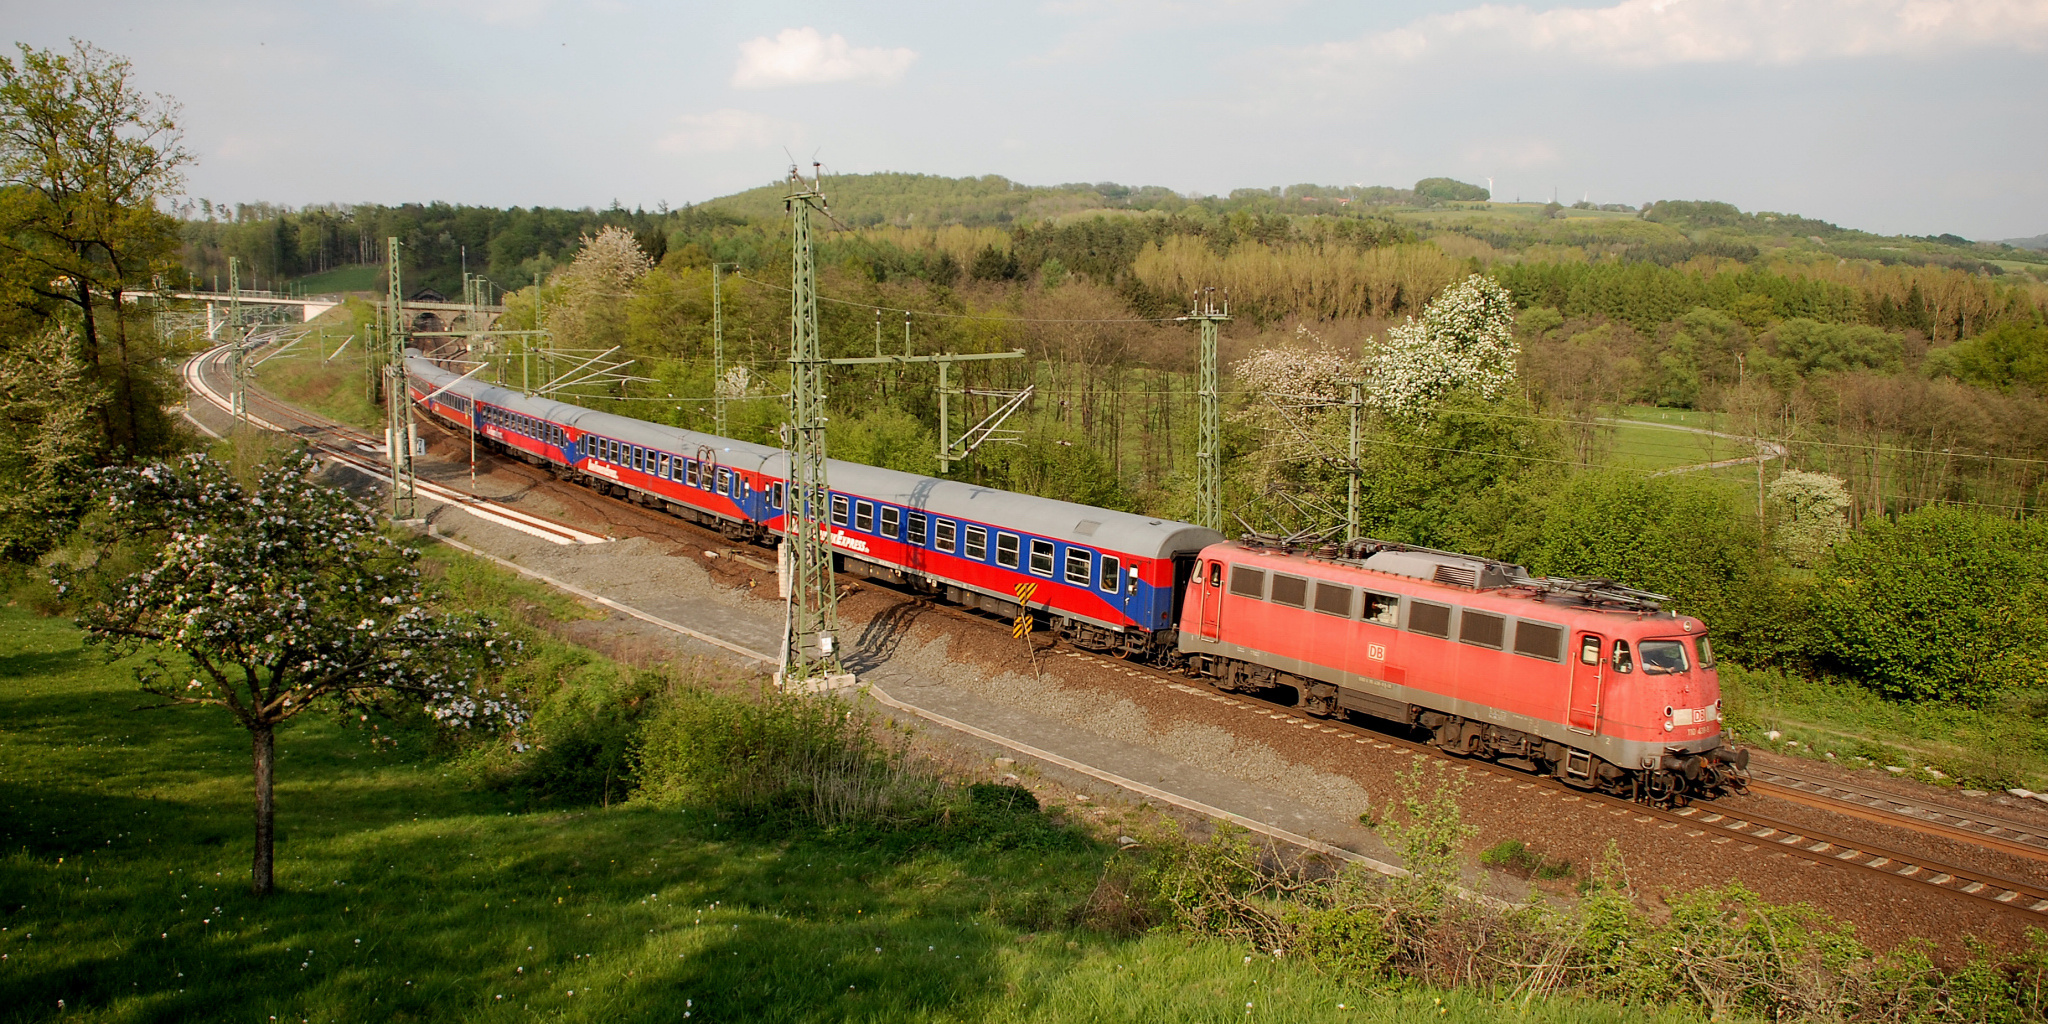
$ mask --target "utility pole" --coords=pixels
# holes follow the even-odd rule
[[[1199,372],[1198,387],[1200,421],[1197,457],[1198,487],[1196,524],[1221,532],[1222,528],[1222,481],[1220,413],[1220,390],[1218,381],[1217,324],[1229,320],[1227,294],[1220,311],[1214,300],[1215,288],[1206,288],[1196,293],[1194,306],[1189,315],[1178,319],[1197,321],[1200,326]]]
[[[728,436],[726,412],[722,298],[722,264],[714,262],[712,266],[712,285],[714,374],[713,387],[714,433],[721,437]]]
[[[837,616],[832,550],[824,533],[830,529],[826,444],[826,368],[819,337],[814,255],[810,219],[813,210],[827,208],[815,177],[809,182],[792,166],[786,206],[792,216],[793,246],[792,275],[791,414],[786,443],[788,478],[781,561],[788,587],[787,619],[778,684],[788,690],[836,681],[831,677],[844,675],[836,648]]]
[[[242,317],[239,299],[239,257],[230,256],[229,343],[231,347],[231,415],[234,428],[239,429],[246,425],[247,415],[245,385],[247,367],[245,363],[247,334],[242,325]]]
[[[399,239],[390,236],[387,240],[388,278],[386,323],[388,348],[388,361],[385,372],[387,385],[387,421],[386,438],[392,484],[392,519],[409,520],[417,516],[414,456],[415,435],[405,362],[406,332],[401,308],[402,296]]]

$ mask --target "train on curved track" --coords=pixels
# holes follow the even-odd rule
[[[1309,549],[1251,535],[1235,542],[1200,526],[835,460],[831,462],[828,537],[843,571],[1007,617],[1028,611],[1078,647],[1180,670],[1224,689],[1267,695],[1317,717],[1368,716],[1427,732],[1433,744],[1460,756],[1518,759],[1575,786],[1666,806],[1744,788],[1749,752],[1723,743],[1718,675],[1706,623],[1662,609],[1663,598],[1604,581],[1530,577],[1519,565],[1375,540]],[[620,416],[460,377],[415,352],[408,352],[409,396],[418,407],[492,448],[590,488],[720,530],[728,539],[773,544],[782,535],[787,497],[786,453],[780,449]]]

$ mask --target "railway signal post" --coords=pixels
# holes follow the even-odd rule
[[[788,569],[787,622],[777,681],[785,689],[819,688],[852,683],[851,676],[843,672],[836,643],[837,623],[833,554],[824,534],[830,494],[826,449],[826,361],[822,356],[818,323],[815,266],[810,220],[813,209],[825,210],[825,199],[814,180],[806,181],[794,166],[790,174],[791,194],[784,200],[792,216],[792,273],[791,416],[785,443],[788,461],[783,563]]]

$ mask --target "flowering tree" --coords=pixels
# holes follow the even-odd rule
[[[1805,568],[1817,567],[1830,549],[1849,536],[1847,514],[1851,504],[1845,483],[1840,477],[1788,469],[1771,483],[1767,492],[1770,500],[1778,506],[1781,516],[1776,531],[1780,548],[1794,565]]]
[[[142,568],[87,597],[79,620],[91,639],[121,656],[143,650],[151,655],[139,673],[143,689],[175,705],[197,704],[224,708],[252,737],[256,814],[252,890],[262,896],[272,889],[274,735],[279,726],[312,707],[328,707],[358,720],[416,707],[446,726],[516,725],[526,717],[514,700],[483,685],[505,662],[507,647],[488,620],[436,614],[425,610],[416,553],[380,533],[376,516],[310,478],[315,459],[298,449],[260,466],[253,488],[238,483],[230,467],[201,454],[168,464],[110,470],[102,491],[105,515],[102,540],[139,546]],[[87,581],[75,575],[57,581],[69,592]]]
[[[1371,355],[1365,400],[1382,411],[1406,418],[1426,418],[1434,404],[1457,389],[1471,387],[1490,400],[1515,381],[1519,348],[1513,337],[1515,313],[1511,294],[1495,280],[1475,273],[1429,302],[1419,320],[1411,316],[1389,331]]]
[[[619,226],[605,226],[594,236],[583,236],[573,262],[556,276],[554,283],[562,286],[560,302],[549,310],[546,325],[568,343],[583,347],[609,347],[623,342],[624,304],[640,280],[654,266],[640,248],[631,231]]]

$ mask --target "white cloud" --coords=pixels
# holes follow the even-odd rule
[[[1814,59],[1930,54],[1954,50],[1996,48],[2034,51],[2048,44],[2048,0],[1624,0],[1611,6],[1542,10],[1491,4],[1419,19],[1399,28],[1312,50],[1327,65],[1477,56],[1482,53],[1521,52],[1640,67],[1695,63],[1791,64]]]
[[[850,81],[891,81],[901,77],[918,55],[909,48],[852,47],[842,35],[822,36],[814,27],[784,29],[773,38],[759,37],[740,44],[741,57],[730,82],[735,88],[762,88]]]
[[[779,143],[797,141],[792,137],[798,130],[798,126],[755,112],[726,108],[707,113],[684,115],[675,118],[675,129],[657,141],[657,148],[666,152],[697,153],[728,152],[741,149],[764,148]]]

